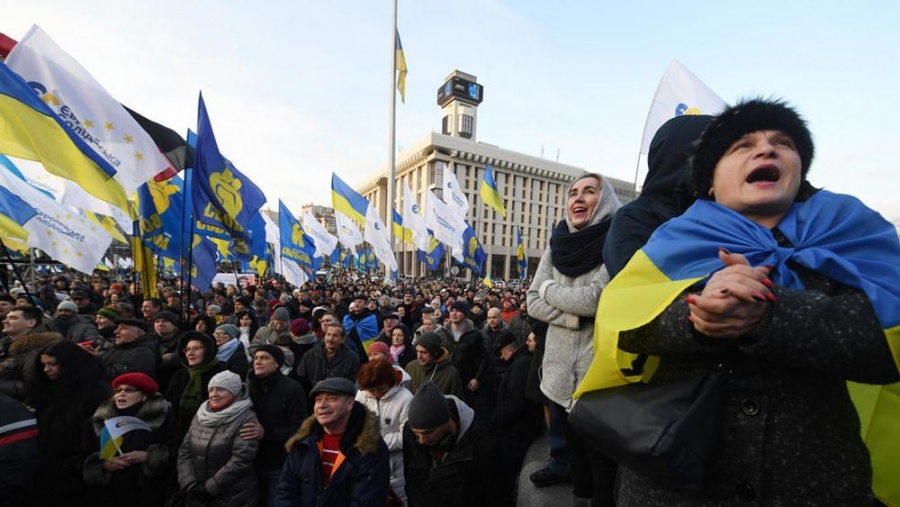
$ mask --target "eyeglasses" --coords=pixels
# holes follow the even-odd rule
[[[114,391],[117,394],[124,393],[129,394],[133,394],[139,392],[139,389],[132,387],[120,387]]]

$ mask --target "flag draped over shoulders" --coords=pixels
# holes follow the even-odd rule
[[[776,284],[798,289],[804,288],[800,278],[787,265],[791,261],[844,285],[861,290],[869,299],[882,326],[895,362],[900,364],[900,247],[895,227],[853,197],[820,191],[806,201],[794,204],[776,228],[792,246],[781,246],[772,231],[715,202],[698,201],[681,216],[664,224],[603,291],[598,307],[594,338],[595,356],[587,375],[575,394],[576,398],[585,392],[641,380],[639,376],[628,377],[624,373],[636,356],[617,349],[619,333],[645,325],[655,318],[682,292],[724,266],[717,256],[720,247],[745,256],[752,266],[771,265],[773,269],[769,276]],[[849,383],[851,395],[861,419],[863,438],[870,450],[874,471],[876,496],[900,500],[900,488],[896,483],[896,456],[900,454],[900,440],[893,436],[900,422],[900,384],[878,386]],[[652,360],[645,371],[653,371]]]

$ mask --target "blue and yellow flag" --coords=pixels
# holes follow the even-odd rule
[[[418,260],[425,263],[429,270],[433,271],[437,271],[441,260],[445,254],[445,248],[443,244],[434,237],[431,230],[428,230],[429,236],[429,249],[427,253],[421,250],[417,251]]]
[[[313,279],[321,261],[314,258],[315,246],[313,238],[305,233],[300,223],[287,208],[281,200],[279,200],[279,226],[282,258],[296,262],[311,280]]]
[[[466,228],[463,234],[463,261],[462,265],[478,275],[483,275],[483,264],[487,256],[471,225],[466,222]]]
[[[334,209],[363,224],[366,222],[366,215],[369,203],[365,198],[354,190],[333,172],[332,183],[332,200]]]
[[[150,180],[139,187],[137,193],[140,233],[145,245],[161,255],[172,258],[179,258],[182,254],[182,241],[181,236],[184,229],[184,182],[180,176],[176,175],[169,179],[162,181]]]
[[[480,191],[480,195],[485,204],[488,205],[505,217],[506,215],[506,211],[503,203],[503,199],[500,194],[490,165],[486,165],[484,177],[481,184]]]
[[[37,214],[36,210],[4,186],[0,186],[0,235],[24,241],[28,238],[28,233],[22,226]]]
[[[405,89],[407,70],[407,66],[399,32],[395,30],[395,68],[398,74],[397,77],[397,88],[401,96],[401,100],[405,105]]]
[[[266,201],[264,194],[252,181],[233,166],[220,152],[201,93],[199,98],[197,144],[194,163],[193,187],[191,195],[194,213],[199,221],[217,227],[223,227],[234,241],[233,252],[239,258],[248,259],[252,258],[250,243],[252,239],[249,228],[252,217]]]
[[[194,233],[192,241],[190,275],[191,273],[191,284],[204,290],[211,287],[213,279],[217,272],[217,246],[211,239]]]
[[[618,349],[619,333],[647,324],[662,312],[676,297],[724,266],[718,258],[719,247],[744,255],[752,266],[771,265],[770,279],[780,286],[803,289],[802,281],[787,263],[793,262],[844,285],[858,289],[865,293],[884,329],[885,339],[896,363],[900,363],[900,245],[895,227],[856,199],[822,190],[804,202],[794,204],[777,227],[792,247],[781,247],[771,231],[714,202],[699,200],[682,216],[671,220],[657,230],[644,248],[637,252],[622,271],[605,288],[599,301],[594,336],[594,359],[585,378],[574,394],[576,398],[585,392],[641,380],[641,376],[627,377],[622,371],[629,368],[635,356]],[[900,427],[900,384],[881,386],[849,383],[850,392],[860,417],[864,440],[869,448],[874,471],[874,491],[879,499],[889,504],[900,505],[900,466],[895,458],[900,455],[900,439],[896,435],[896,428]],[[649,361],[644,377],[651,375],[656,366]]]
[[[413,240],[413,231],[403,225],[402,217],[396,210],[392,210],[394,237],[400,239],[414,246],[415,246],[415,242]]]
[[[516,231],[517,236],[516,245],[516,252],[518,273],[519,279],[524,279],[527,274],[527,260],[525,253],[521,227],[516,226]]]
[[[0,61],[0,148],[0,152],[11,156],[41,162],[50,173],[74,181],[93,196],[127,211],[128,207],[126,195],[120,183],[113,178],[117,172],[109,163],[88,146],[84,140],[69,129],[65,122],[49,108],[26,82]]]

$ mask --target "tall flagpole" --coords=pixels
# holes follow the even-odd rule
[[[391,57],[390,102],[389,125],[389,155],[388,159],[389,173],[387,183],[387,195],[386,226],[388,230],[388,238],[392,251],[396,250],[394,241],[393,220],[392,211],[394,207],[395,185],[396,172],[395,149],[396,122],[395,118],[396,102],[396,86],[397,60],[396,56],[397,40],[397,0],[393,0],[391,43]],[[391,278],[390,267],[386,266],[385,280]]]

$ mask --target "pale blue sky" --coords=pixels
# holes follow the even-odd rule
[[[660,78],[671,59],[678,59],[727,102],[751,95],[784,97],[808,118],[818,150],[809,178],[815,185],[857,196],[892,219],[900,219],[899,164],[892,150],[900,144],[898,79],[900,3],[889,1],[640,2],[496,0],[400,1],[398,23],[409,68],[406,103],[397,106],[398,150],[441,128],[435,91],[454,68],[477,76],[486,89],[479,111],[478,140],[528,154],[554,159],[559,149],[559,161],[626,180],[633,180],[646,114]],[[157,0],[153,2],[0,0],[0,31],[18,40],[34,22],[92,73],[116,98],[151,118],[182,132],[195,128],[198,91],[202,90],[222,151],[263,189],[273,210],[281,197],[295,213],[306,202],[329,205],[331,171],[353,184],[387,162],[391,52],[391,0],[276,1],[262,2]]]

